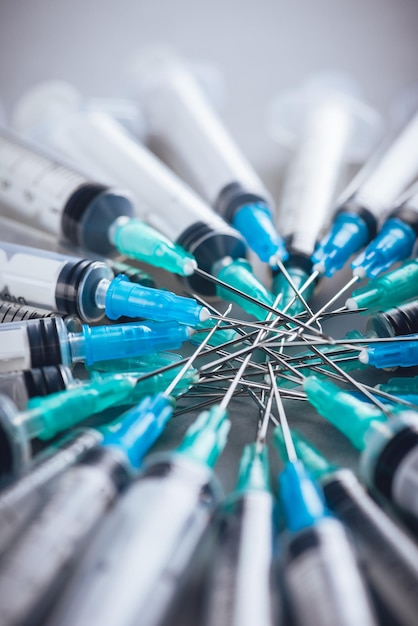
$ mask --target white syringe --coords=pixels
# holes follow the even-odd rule
[[[188,275],[194,272],[197,263],[191,256],[148,225],[133,217],[134,208],[128,193],[109,187],[92,180],[52,159],[0,129],[0,215],[22,222],[57,237],[62,237],[76,246],[97,254],[106,255],[116,251],[136,259],[181,275]]]
[[[269,125],[272,136],[280,143],[289,145],[295,150],[288,168],[278,214],[277,224],[286,241],[290,257],[286,263],[288,271],[295,285],[300,289],[312,273],[312,256],[319,235],[326,222],[337,190],[348,164],[364,160],[377,140],[381,126],[379,116],[359,99],[357,85],[348,76],[337,73],[321,73],[311,77],[297,89],[281,92],[274,100],[270,108]],[[283,293],[282,306],[294,299],[294,291],[281,272],[274,272],[273,284],[275,293]],[[293,315],[302,310],[300,301],[296,300],[292,310]],[[304,296],[308,300],[315,286],[313,281]]]

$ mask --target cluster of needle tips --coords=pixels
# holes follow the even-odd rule
[[[331,310],[331,306],[353,285],[353,279],[335,294],[315,314],[303,298],[303,291],[316,278],[313,274],[299,291],[293,284],[295,296],[283,309],[279,308],[281,296],[277,297],[272,307],[256,302],[266,311],[265,321],[246,320],[231,316],[231,305],[222,313],[194,292],[192,296],[209,309],[211,316],[217,323],[209,334],[204,330],[196,330],[197,334],[205,332],[206,336],[192,356],[143,376],[141,380],[184,364],[167,392],[171,392],[180,378],[193,362],[202,362],[197,368],[199,375],[197,382],[189,391],[179,396],[175,415],[198,411],[217,402],[225,410],[232,399],[239,396],[250,397],[262,414],[256,438],[258,448],[265,444],[269,420],[281,426],[290,461],[295,454],[282,400],[306,400],[303,384],[307,375],[314,374],[324,376],[361,394],[363,400],[370,402],[389,418],[392,413],[391,405],[383,401],[402,405],[406,408],[417,408],[411,402],[357,380],[344,369],[345,364],[356,362],[364,345],[387,341],[392,339],[376,338],[333,339],[324,332],[321,323],[330,318],[350,313],[345,307]],[[249,301],[253,301],[252,297],[219,280],[203,270],[196,269],[203,277]],[[234,337],[222,343],[212,341],[218,330],[236,331]],[[305,310],[294,317],[286,313],[297,298],[301,301]],[[272,412],[273,401],[276,405],[278,418]]]

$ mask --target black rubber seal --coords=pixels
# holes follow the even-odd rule
[[[83,259],[76,262],[69,261],[62,269],[58,278],[55,296],[57,310],[63,313],[80,316],[81,312],[79,311],[77,302],[78,298],[78,288],[84,277],[85,272],[91,266],[92,260]]]
[[[350,496],[346,486],[341,478],[337,475],[331,475],[324,480],[321,485],[328,507],[333,511],[338,511],[341,504],[345,505],[347,501],[347,495]]]
[[[53,318],[47,318],[38,320],[30,320],[27,324],[27,334],[30,346],[31,362],[32,368],[41,367],[47,365],[58,365],[62,363],[62,357],[59,338],[59,334],[57,326],[57,319]]]
[[[418,430],[407,426],[396,434],[386,445],[381,452],[377,459],[373,479],[375,487],[384,495],[388,498],[392,500],[392,489],[394,477],[397,469],[409,452],[418,446]]]
[[[371,327],[377,332],[379,336],[388,336],[387,328],[385,332],[385,329],[387,323],[392,330],[392,336],[398,336],[418,333],[418,302],[413,302],[402,306],[394,308],[371,317],[370,322]]]
[[[259,195],[248,191],[238,182],[231,182],[221,190],[215,202],[214,207],[215,211],[225,218],[227,222],[231,223],[237,210],[243,206],[250,203],[262,202],[267,205],[266,199]]]
[[[104,446],[96,446],[87,452],[82,461],[83,464],[97,466],[108,476],[109,476],[116,487],[118,491],[122,491],[129,483],[131,479],[130,475],[127,469],[112,451]]]
[[[296,537],[291,539],[288,544],[288,551],[289,559],[291,560],[295,559],[299,556],[305,552],[314,548],[320,545],[320,540],[314,529],[309,528],[299,532]]]
[[[62,217],[61,226],[63,235],[76,246],[83,245],[80,239],[79,224],[82,220],[83,215],[93,200],[105,191],[110,188],[100,184],[86,184],[80,186],[71,196],[68,200],[63,212]]]
[[[357,215],[364,221],[366,225],[369,232],[369,242],[376,236],[377,232],[378,222],[374,215],[365,207],[359,204],[354,197],[349,199],[342,205],[337,209],[336,214],[337,215],[341,213],[349,213]]]
[[[14,461],[11,447],[8,435],[2,427],[0,427],[0,477],[10,476],[14,470]]]
[[[231,257],[232,259],[245,258],[246,254],[246,244],[236,231],[226,226],[224,231],[216,231],[207,224],[203,222],[197,222],[185,230],[180,236],[176,242],[190,252],[196,259],[199,268],[209,273],[212,272],[214,264],[226,257]],[[216,286],[210,282],[201,277],[196,275],[184,278],[193,290],[207,296],[212,296],[216,295]]]
[[[23,371],[23,376],[27,392],[29,398],[40,396],[46,396],[53,393],[61,391],[66,389],[65,382],[61,368],[56,366],[47,366],[45,367],[32,369]]]

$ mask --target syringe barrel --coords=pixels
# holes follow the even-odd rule
[[[58,318],[38,319],[0,325],[0,372],[8,372],[18,370],[23,370],[52,365],[71,365],[71,358],[69,350],[67,329],[62,319]]]
[[[341,523],[331,517],[323,519],[314,525],[298,532],[283,542],[283,574],[285,591],[288,595],[291,611],[297,626],[350,626],[363,625],[371,626],[376,624],[368,596],[349,541]]]
[[[254,490],[228,498],[217,514],[213,523],[214,545],[211,550],[209,577],[208,583],[205,587],[204,614],[204,626],[228,626],[235,624],[242,626],[272,626],[278,622],[275,618],[277,610],[277,591],[272,589],[273,499],[268,491]]]
[[[407,512],[416,519],[418,519],[418,416],[416,412],[409,411],[398,415],[383,427],[376,425],[371,429],[366,447],[362,454],[360,468],[362,476],[369,487],[378,491],[401,509]]]
[[[51,601],[63,582],[63,578],[71,564],[79,553],[87,538],[116,498],[119,488],[128,481],[127,472],[117,458],[108,450],[96,448],[88,453],[83,462],[69,469],[57,478],[48,496],[38,512],[23,531],[18,540],[3,556],[0,574],[0,621],[5,626],[28,622],[42,622]]]
[[[115,250],[108,236],[109,228],[119,216],[130,216],[134,213],[132,203],[126,195],[90,180],[77,172],[40,153],[35,149],[3,131],[0,135],[0,214],[27,224],[33,227],[60,237],[64,235],[73,245],[105,255]]]
[[[83,457],[87,451],[99,444],[102,439],[100,431],[92,430],[79,431],[76,436],[72,435],[70,439],[66,437],[53,454],[41,459],[25,473],[11,484],[3,489],[0,496],[0,555],[10,545],[27,523],[42,506],[53,487],[53,480]]]
[[[28,401],[31,397],[44,396],[66,389],[74,380],[70,369],[63,366],[49,366],[27,370],[4,373],[0,373],[0,393],[4,394],[10,397],[16,405],[19,410],[25,409]]]
[[[18,298],[21,303],[58,311],[65,314],[73,314],[88,322],[98,321],[104,317],[104,309],[98,306],[95,299],[97,286],[102,279],[112,280],[113,274],[111,270],[105,263],[49,252],[35,248],[0,242],[0,289],[6,296]]]
[[[296,142],[296,149],[288,167],[278,214],[277,223],[281,233],[287,240],[287,246],[290,253],[303,254],[310,258],[315,248],[316,241],[328,217],[343,170],[347,162],[347,151],[354,125],[352,106],[342,98],[334,98],[331,92],[329,99],[324,96],[307,111],[302,122],[299,138]]]
[[[322,486],[328,506],[346,526],[350,532],[365,568],[366,577],[381,601],[389,610],[398,623],[407,626],[415,626],[418,612],[418,598],[416,592],[418,585],[418,549],[416,545],[370,497],[350,470],[340,470],[325,477],[322,481]]]
[[[179,170],[211,205],[217,207],[219,198],[227,187],[234,183],[239,187],[242,200],[236,208],[251,201],[267,201],[272,204],[267,191],[252,167],[237,146],[211,107],[187,66],[178,58],[170,55],[157,53],[140,58],[134,78],[134,87],[139,94],[139,101],[149,123],[151,136],[155,136]],[[230,213],[231,206],[228,201],[222,208],[222,215]],[[253,199],[245,199],[245,195],[254,195]],[[230,214],[226,221],[230,221]]]
[[[167,614],[175,595],[181,585],[184,572],[209,521],[214,508],[219,501],[219,489],[211,471],[202,465],[186,459],[179,455],[160,455],[149,458],[139,479],[122,497],[118,505],[106,518],[80,561],[61,601],[51,620],[51,624],[79,626],[94,622],[106,626],[139,623],[143,626],[158,625]],[[158,597],[158,602],[149,600]]]
[[[363,219],[368,227],[371,239],[375,236],[377,224],[386,211],[395,208],[398,197],[415,179],[418,174],[418,113],[416,113],[396,135],[388,138],[372,157],[349,186],[355,192],[339,208],[336,212],[343,212],[354,213]]]

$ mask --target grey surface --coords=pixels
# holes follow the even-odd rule
[[[418,40],[416,36],[418,21],[418,3],[413,0],[264,0],[255,3],[245,0],[214,0],[210,3],[188,0],[143,2],[99,0],[31,0],[2,0],[0,7],[0,96],[8,115],[17,98],[28,88],[41,80],[59,78],[73,82],[87,96],[117,96],[120,92],[122,70],[127,58],[143,46],[157,42],[168,43],[190,58],[208,61],[221,68],[225,77],[227,99],[222,114],[229,128],[273,193],[277,197],[286,153],[269,138],[265,129],[265,115],[268,102],[278,90],[298,85],[310,73],[326,69],[339,69],[349,72],[362,83],[366,99],[386,117],[400,90],[418,80]],[[218,466],[222,481],[228,490],[234,484],[238,461],[243,445],[251,441],[255,433],[258,416],[249,399],[242,399],[231,405],[232,429],[227,449]],[[303,403],[287,403],[291,424],[299,427],[322,447],[335,462],[354,464],[356,457],[342,437]],[[174,447],[195,415],[189,414],[173,419],[157,446],[163,448]],[[322,285],[313,304],[321,303],[349,274],[343,274]],[[329,332],[340,335],[358,321],[347,319],[331,325]],[[166,276],[160,275],[160,284],[174,285]]]

